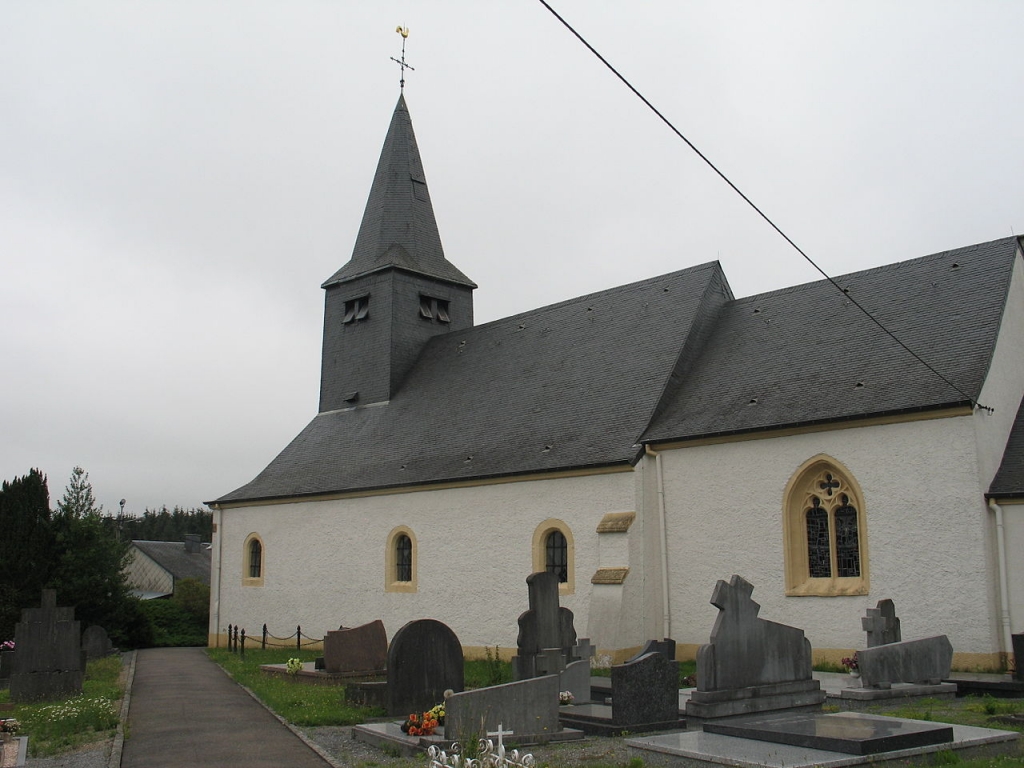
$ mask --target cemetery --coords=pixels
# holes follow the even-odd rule
[[[593,737],[615,737],[602,750],[660,764],[799,766],[843,766],[895,761],[921,761],[938,752],[969,756],[1020,753],[1020,714],[988,722],[985,727],[886,716],[871,709],[895,702],[954,700],[959,684],[950,669],[953,647],[942,634],[904,640],[894,602],[884,599],[858,619],[865,633],[864,645],[849,660],[849,674],[813,672],[812,649],[803,630],[761,616],[754,585],[737,574],[714,585],[710,601],[719,611],[705,644],[697,650],[695,686],[681,687],[676,643],[670,638],[650,641],[604,676],[593,675],[594,651],[589,639],[577,637],[572,611],[560,605],[557,576],[540,571],[528,576],[518,619],[517,652],[510,662],[513,681],[467,688],[463,648],[454,630],[430,617],[409,622],[389,639],[382,620],[327,632],[317,661],[260,666],[266,676],[285,676],[295,684],[330,684],[339,700],[378,707],[385,715],[351,727],[351,739],[383,754],[418,758],[435,768],[453,768],[460,763],[452,744],[474,744],[509,765],[530,765],[533,752],[569,747],[585,754]],[[0,686],[8,686],[11,704],[0,704],[0,766],[24,764],[28,739],[17,735],[18,724],[3,712],[20,702],[64,699],[81,691],[85,662],[117,652],[100,626],[82,631],[71,608],[58,607],[54,591],[43,591],[39,607],[24,609],[11,650],[0,652]],[[999,682],[1020,683],[1006,674]]]
[[[965,754],[1018,753],[1018,732],[889,717],[867,711],[882,702],[953,699],[958,685],[949,681],[952,646],[944,635],[904,640],[892,600],[882,600],[860,619],[866,638],[849,675],[812,672],[812,646],[802,630],[760,617],[753,585],[738,575],[715,585],[710,602],[720,610],[708,640],[697,652],[696,687],[680,689],[676,645],[670,638],[650,641],[631,658],[612,666],[609,677],[592,676],[593,649],[588,640],[577,637],[572,611],[559,604],[557,577],[542,571],[527,577],[525,609],[518,618],[517,654],[511,660],[514,681],[468,690],[464,687],[462,649],[456,634],[440,621],[425,619],[408,623],[388,642],[380,622],[327,633],[322,660],[303,669],[305,679],[349,673],[345,699],[382,706],[387,718],[352,727],[352,738],[392,754],[412,756],[428,753],[433,766],[450,765],[452,744],[481,741],[491,749],[544,749],[548,744],[584,743],[591,736],[613,736],[636,755],[716,765],[850,765],[953,751]]]

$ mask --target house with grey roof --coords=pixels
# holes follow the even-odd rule
[[[469,653],[516,647],[517,617],[526,607],[525,578],[539,569],[559,574],[561,600],[603,657],[621,659],[650,638],[673,637],[682,658],[707,641],[717,610],[708,602],[717,580],[740,574],[754,585],[762,616],[804,628],[818,658],[835,660],[864,644],[860,617],[881,598],[894,599],[907,637],[947,634],[961,664],[992,666],[1006,659],[1012,632],[1024,632],[1024,266],[1021,239],[1013,236],[751,297],[735,298],[720,263],[703,263],[481,325],[473,324],[473,281],[445,258],[406,101],[401,96],[392,117],[351,259],[326,281],[319,412],[253,481],[215,500],[210,643],[223,644],[226,625],[301,627],[311,635],[382,618],[390,635],[411,619],[432,617],[450,624]]]
[[[210,543],[201,543],[198,534],[186,534],[184,542],[132,540],[129,549],[129,558],[125,573],[127,583],[131,585],[132,593],[143,599],[153,599],[173,596],[178,581],[185,579],[196,579],[209,587],[212,556]]]

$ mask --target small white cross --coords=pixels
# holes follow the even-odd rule
[[[489,737],[494,736],[498,736],[498,753],[499,759],[504,759],[505,751],[503,743],[503,735],[514,735],[514,731],[504,731],[501,722],[499,724],[496,732],[488,732],[485,734]]]

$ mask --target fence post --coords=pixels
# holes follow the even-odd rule
[[[234,651],[236,654],[239,650],[239,626],[235,624],[234,631]]]
[[[301,651],[301,625],[297,625],[297,630],[296,634],[297,640],[297,647],[296,645],[297,650]]]
[[[246,633],[244,627],[241,631],[241,647],[240,654],[244,659]]]
[[[231,652],[232,646],[232,626],[230,623],[227,627],[227,648],[228,652]]]
[[[267,625],[264,623],[262,627],[262,633],[261,650],[266,650],[267,636],[268,634]]]

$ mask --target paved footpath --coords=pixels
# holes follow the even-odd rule
[[[324,760],[211,661],[202,648],[157,648],[138,651],[120,768],[155,768],[193,766],[200,768],[207,766],[250,768],[330,768]]]

